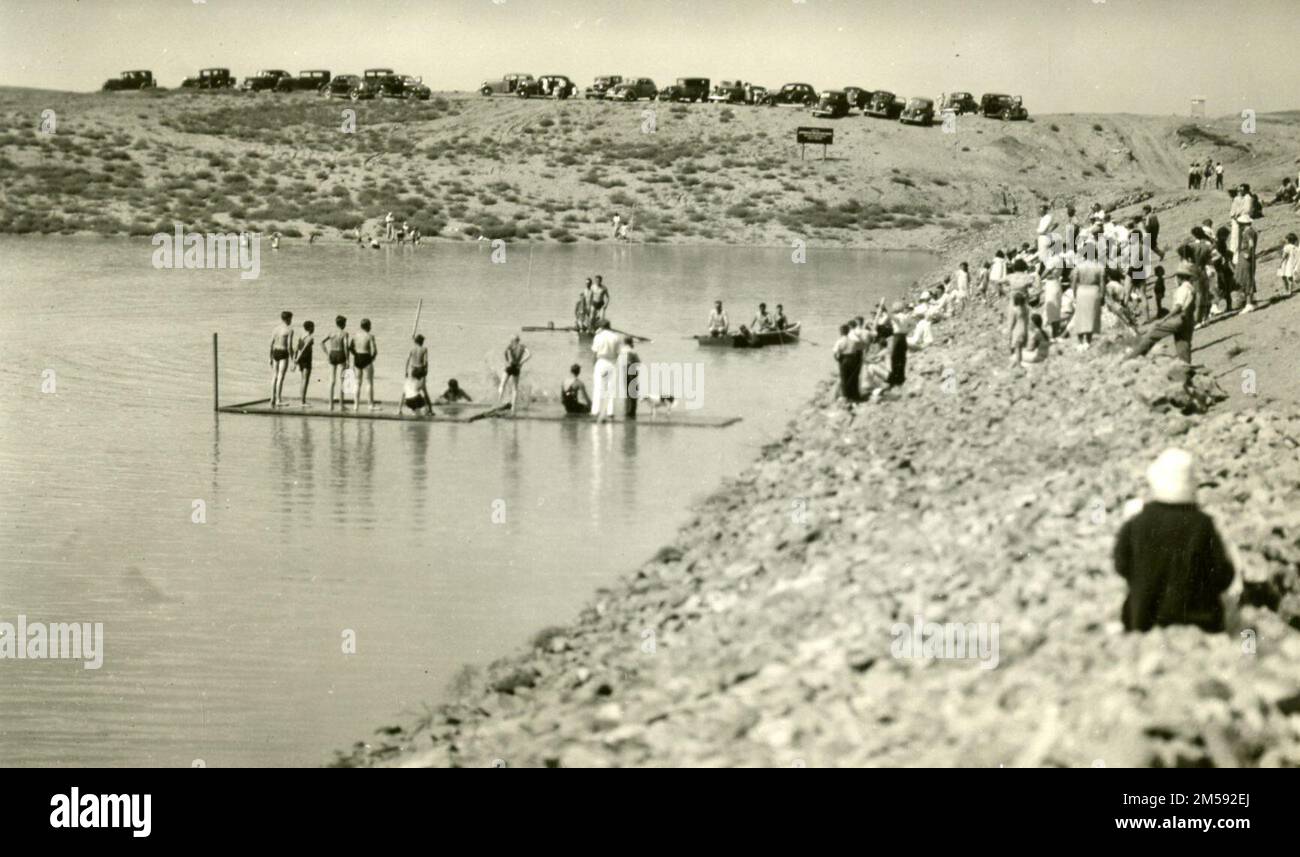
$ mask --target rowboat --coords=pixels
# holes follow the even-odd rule
[[[758,348],[776,345],[798,344],[800,336],[800,324],[796,323],[780,331],[768,331],[747,336],[740,334],[727,334],[719,336],[702,335],[693,337],[701,347],[740,348]]]

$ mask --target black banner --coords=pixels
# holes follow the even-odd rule
[[[807,144],[828,145],[833,144],[834,129],[830,128],[822,128],[805,126],[797,127],[797,144]]]

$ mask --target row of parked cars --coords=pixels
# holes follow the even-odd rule
[[[580,92],[585,99],[633,102],[644,100],[762,105],[790,105],[810,108],[814,115],[827,118],[845,117],[856,110],[867,116],[896,120],[908,124],[931,125],[937,115],[947,111],[957,114],[970,113],[1006,120],[1023,120],[1029,118],[1020,98],[998,93],[985,94],[978,103],[970,92],[956,92],[945,95],[936,107],[936,99],[917,97],[905,99],[891,92],[857,87],[818,91],[808,83],[788,83],[775,91],[743,81],[722,81],[712,86],[709,78],[696,77],[678,78],[675,83],[659,89],[651,78],[602,75]],[[483,96],[512,95],[523,98],[542,97],[565,99],[578,97],[579,87],[567,75],[544,75],[534,78],[531,74],[513,73],[482,82],[479,91]]]
[[[417,77],[401,74],[385,68],[368,69],[361,75],[333,75],[327,70],[304,70],[295,76],[284,70],[276,69],[261,70],[239,82],[227,67],[202,69],[196,76],[186,78],[180,86],[184,89],[209,90],[237,90],[250,93],[267,92],[289,93],[298,92],[315,92],[326,98],[346,98],[354,101],[377,98],[428,100],[432,91]],[[103,91],[120,91],[152,89],[158,87],[151,72],[146,70],[124,71],[103,85]]]

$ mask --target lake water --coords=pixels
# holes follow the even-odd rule
[[[688,517],[689,505],[748,464],[830,372],[835,325],[899,291],[933,265],[929,255],[809,250],[806,264],[793,264],[789,249],[509,246],[505,264],[493,264],[485,243],[362,250],[348,245],[263,247],[261,278],[245,282],[233,271],[154,270],[148,241],[0,237],[0,373],[6,398],[0,410],[0,622],[103,622],[103,667],[87,671],[78,660],[0,660],[0,765],[315,765],[381,726],[438,701],[461,664],[487,662],[514,650],[542,627],[570,621],[596,590],[652,555]],[[425,302],[419,328],[431,339],[431,390],[454,375],[476,399],[489,398],[507,338],[523,324],[568,323],[582,280],[597,272],[611,288],[613,325],[654,339],[638,349],[644,361],[703,363],[702,413],[744,417],[731,428],[667,428],[492,420],[466,425],[213,414],[210,334],[221,333],[221,401],[231,403],[269,396],[268,341],[282,308],[316,322],[319,338],[338,314],[372,319],[381,352],[376,375],[381,399],[398,392],[417,300]],[[815,345],[740,351],[698,348],[687,336],[701,329],[715,297],[726,301],[733,324],[749,320],[758,301],[781,302]],[[576,360],[590,382],[590,354],[568,333],[525,334],[533,354],[524,383],[553,392]],[[206,507],[206,523],[192,522],[196,500]],[[344,633],[355,634],[356,653],[343,653]],[[313,395],[324,397],[319,355]],[[300,381],[294,373],[285,390],[296,399]]]

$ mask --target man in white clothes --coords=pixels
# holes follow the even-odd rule
[[[592,350],[596,357],[593,376],[592,403],[592,414],[597,417],[597,422],[613,419],[615,402],[619,388],[617,373],[617,366],[621,344],[621,337],[610,329],[609,321],[602,319],[598,324],[598,331],[593,339]]]
[[[1054,219],[1047,204],[1042,204],[1040,211],[1041,215],[1037,228],[1037,256],[1040,261],[1046,259],[1049,254],[1051,239],[1050,235],[1054,226]]]

